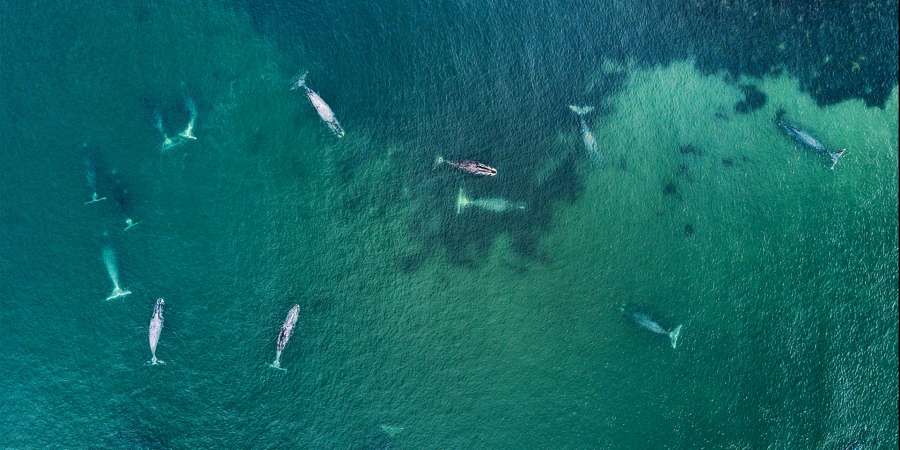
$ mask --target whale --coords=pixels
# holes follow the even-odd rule
[[[293,80],[290,90],[295,90],[302,89],[318,114],[321,119],[338,138],[342,138],[345,133],[330,106],[313,90],[306,85],[306,78],[309,71],[304,71]]]
[[[159,110],[155,110],[154,113],[154,128],[156,128],[160,134],[163,140],[160,149],[160,151],[164,153],[173,148],[185,142],[184,140],[180,138],[172,139],[165,130],[163,122],[162,116]]]
[[[94,155],[88,150],[88,146],[85,142],[82,146],[83,151],[85,155],[84,158],[86,173],[86,180],[91,191],[91,199],[83,203],[86,205],[94,204],[107,199],[104,195],[103,197],[99,196],[97,186],[97,174],[96,161]]]
[[[591,106],[583,106],[569,105],[569,109],[573,111],[578,116],[583,143],[590,159],[596,162],[601,161],[601,156],[597,142],[584,117],[595,109]]]
[[[456,161],[452,160],[448,160],[439,155],[435,159],[433,166],[433,170],[442,165],[447,165],[466,173],[481,176],[497,176],[497,169],[486,164],[472,160],[462,160]]]
[[[668,337],[670,344],[673,349],[677,348],[677,343],[683,325],[678,325],[671,330],[666,330],[646,313],[638,311],[628,313],[628,317],[639,326],[651,332]]]
[[[401,426],[382,424],[380,426],[381,431],[388,435],[389,437],[393,437],[405,430],[405,428]]]
[[[148,329],[148,339],[152,357],[149,362],[151,365],[164,364],[164,361],[159,360],[156,355],[157,346],[164,322],[163,310],[165,305],[165,300],[162,298],[158,298],[155,303]]]
[[[819,140],[813,136],[810,132],[806,131],[784,119],[785,111],[780,109],[776,114],[775,122],[777,127],[797,144],[802,148],[809,150],[821,156],[827,157],[831,164],[829,167],[832,171],[838,162],[847,152],[847,148],[842,148],[835,150],[830,150]]]
[[[131,294],[131,291],[121,287],[119,277],[117,264],[115,254],[112,247],[109,245],[105,245],[102,250],[102,258],[106,267],[109,278],[113,285],[113,289],[109,296],[105,299],[109,301],[120,298]]]
[[[502,213],[517,210],[525,210],[527,205],[523,202],[516,202],[501,198],[479,198],[475,199],[468,197],[462,188],[460,188],[456,199],[456,213],[459,214],[467,207],[472,206],[488,211],[498,213]]]
[[[189,140],[197,140],[197,137],[193,133],[193,132],[198,114],[197,107],[194,101],[190,96],[185,96],[185,107],[189,113],[189,120],[184,130],[177,135],[180,137]]]
[[[299,304],[294,304],[289,310],[281,328],[278,336],[276,340],[276,356],[274,361],[269,366],[276,369],[285,370],[281,366],[280,360],[283,352],[290,339],[299,316]]]
[[[128,196],[128,191],[123,184],[116,171],[114,169],[113,174],[113,190],[112,195],[115,202],[118,206],[122,214],[125,215],[125,226],[122,231],[128,231],[142,222],[134,220],[131,216],[131,209]]]
[[[174,148],[198,139],[193,132],[197,120],[198,112],[196,104],[191,96],[185,96],[184,105],[189,114],[189,119],[185,128],[174,136],[170,136],[167,132],[164,125],[162,115],[158,109],[154,111],[154,126],[162,137],[161,152],[165,153]]]

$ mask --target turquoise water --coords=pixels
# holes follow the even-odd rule
[[[870,448],[897,448],[898,92],[895,70],[881,106],[865,97],[822,103],[799,70],[789,68],[748,75],[708,70],[708,55],[645,63],[652,50],[624,41],[610,55],[570,43],[592,41],[595,14],[615,29],[627,28],[628,8],[585,5],[547,15],[527,14],[526,30],[562,29],[564,34],[526,36],[515,31],[507,4],[446,3],[426,19],[399,5],[300,6],[303,33],[283,34],[261,24],[254,8],[216,2],[29,6],[0,0],[0,132],[4,175],[0,180],[0,337],[0,446],[14,448],[702,448],[841,449],[855,440]],[[779,108],[831,145],[850,149],[834,172],[814,155],[799,151],[773,124]],[[300,93],[286,90],[299,69],[310,70],[309,85],[329,101],[348,133],[335,140]],[[186,124],[185,94],[198,102],[197,140],[162,153],[152,113],[159,110],[171,135]],[[100,193],[112,197],[115,178],[128,190],[126,211],[112,199],[83,207],[91,192],[85,181],[82,142],[97,152]],[[502,215],[471,209],[455,214],[455,196],[460,187],[476,197],[501,197],[528,203],[527,211]],[[436,154],[483,159],[499,168],[498,178],[482,180],[431,167]],[[629,322],[622,313],[637,306],[669,326],[684,325],[677,349]],[[598,110],[587,118],[604,156],[599,164],[587,159],[569,103],[592,103]],[[166,298],[166,320],[157,354],[167,365],[148,367],[147,327],[156,297]],[[294,302],[302,307],[297,329],[281,360],[286,372],[269,369],[280,323]],[[111,287],[100,253],[105,244],[115,249],[122,285],[134,294],[106,303]],[[749,83],[767,96],[764,104],[744,115],[734,111]],[[853,56],[832,68],[851,78],[876,63]],[[125,213],[142,223],[123,233]]]

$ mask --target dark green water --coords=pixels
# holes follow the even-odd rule
[[[898,173],[897,4],[748,10],[721,2],[660,10],[617,2],[518,5],[505,2],[383,3],[183,2],[49,2],[38,6],[0,0],[0,335],[0,448],[617,448],[840,449],[855,441],[867,448],[897,448],[898,344]],[[835,170],[792,144],[772,122],[779,108],[831,146],[850,149]],[[330,135],[301,93],[287,91],[292,74],[309,69],[309,84],[329,102],[348,132],[342,140]],[[197,140],[162,153],[153,113],[159,110],[171,135],[186,124],[185,94],[198,101]],[[526,212],[497,214],[470,208],[457,216],[454,201],[459,187],[476,197],[499,196],[528,203]],[[99,193],[112,197],[117,179],[127,190],[127,212],[111,199],[88,207],[82,143],[97,152]],[[678,348],[630,323],[621,312],[639,305],[669,326],[684,325]],[[431,167],[436,154],[490,161],[501,174],[485,180]],[[293,302],[302,306],[298,327],[282,358],[286,373],[270,369],[278,327]],[[587,158],[569,103],[593,104],[598,110],[587,118],[604,157],[599,164]],[[157,353],[168,364],[148,367],[147,326],[155,298],[166,298],[166,321]],[[134,294],[106,303],[111,287],[100,253],[105,244],[114,247],[122,283]],[[764,95],[764,102],[743,108],[748,84]],[[123,233],[125,211],[142,223]]]

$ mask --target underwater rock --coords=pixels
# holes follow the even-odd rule
[[[695,232],[695,227],[691,224],[686,224],[683,229],[683,230],[685,237],[689,237],[693,236]]]

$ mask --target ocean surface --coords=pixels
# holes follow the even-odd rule
[[[197,448],[886,449],[898,446],[898,149],[897,2],[764,2],[500,1],[43,1],[0,1],[0,448]],[[775,125],[780,115],[846,154],[831,171],[828,159],[799,147]],[[339,140],[322,122],[301,90],[288,90],[300,71],[338,116],[347,134]],[[281,360],[284,371],[271,369],[279,327],[292,304],[300,304],[300,319]],[[167,301],[157,356],[167,364],[149,366],[148,327],[156,298]],[[475,177],[432,162],[438,157],[477,160],[498,168],[497,177]],[[502,198],[526,206],[502,214],[472,206],[456,212],[459,190],[472,198]],[[630,311],[645,311],[666,330],[682,325],[678,346],[628,320]],[[175,136],[190,120],[188,98],[198,106],[193,139],[163,152],[157,116],[166,135]],[[571,104],[596,108],[582,118],[597,141],[597,156],[588,154]],[[96,192],[108,199],[92,204],[85,158],[94,164]],[[105,302],[113,288],[109,268],[131,295]],[[124,232],[126,217],[138,224]]]

